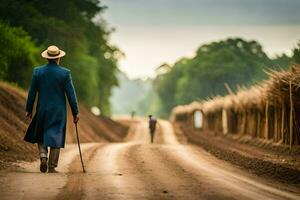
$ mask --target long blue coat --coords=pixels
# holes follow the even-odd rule
[[[26,108],[26,112],[32,113],[35,98],[38,94],[37,108],[36,106],[36,113],[31,122],[26,133],[24,140],[31,143],[42,143],[44,146],[58,148],[64,147],[65,143],[66,129],[66,120],[67,116],[66,107],[66,96],[67,96],[73,115],[78,115],[78,105],[76,95],[72,81],[70,70],[69,70],[51,62],[51,63],[34,69],[32,77],[31,85],[29,90]]]

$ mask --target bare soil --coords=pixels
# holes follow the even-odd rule
[[[229,162],[256,175],[281,182],[287,184],[293,184],[300,188],[300,155],[297,149],[289,151],[287,147],[277,147],[271,144],[267,144],[261,141],[256,141],[252,139],[240,137],[225,136],[221,134],[210,133],[202,131],[196,130],[184,124],[176,123],[175,125],[176,129],[179,134],[185,133],[184,134],[189,142],[200,146],[218,158]]]
[[[38,162],[23,164],[24,169],[6,173],[0,172],[0,195],[2,200],[11,199],[135,199],[161,199],[172,200],[176,199],[207,200],[221,200],[234,199],[245,200],[270,199],[274,200],[289,199],[299,199],[299,189],[272,182],[248,173],[224,161],[217,158],[198,146],[186,144],[182,146],[173,131],[172,125],[166,121],[159,121],[160,131],[156,133],[155,144],[150,144],[147,122],[141,121],[137,123],[133,123],[129,133],[128,142],[118,143],[84,143],[82,147],[87,173],[82,174],[76,145],[69,144],[62,152],[58,168],[59,174],[44,174],[38,172]]]

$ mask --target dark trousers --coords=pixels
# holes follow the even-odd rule
[[[154,141],[155,130],[150,129],[151,143],[155,142]]]

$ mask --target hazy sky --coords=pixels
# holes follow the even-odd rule
[[[184,56],[191,57],[196,50],[202,44],[231,37],[241,37],[247,40],[256,40],[262,44],[266,52],[273,57],[276,54],[284,52],[290,54],[290,50],[295,47],[300,38],[300,0],[103,0],[102,4],[107,5],[108,9],[104,12],[104,17],[112,27],[116,27],[116,32],[111,35],[111,42],[119,47],[126,55],[124,59],[120,61],[120,69],[132,78],[140,78],[153,77],[155,74],[154,69],[164,62],[171,64],[177,60]]]

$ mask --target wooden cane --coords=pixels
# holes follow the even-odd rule
[[[80,145],[79,136],[78,130],[77,123],[75,123],[76,131],[77,142],[80,156],[82,168],[83,169],[83,173],[87,172],[85,170],[85,169],[82,156],[81,149]]]

